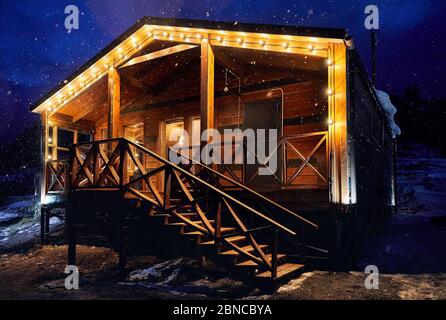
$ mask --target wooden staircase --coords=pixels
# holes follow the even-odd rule
[[[261,257],[255,254],[261,250],[268,262],[272,264],[273,260],[272,248],[271,244],[261,243],[254,246],[250,240],[249,235],[237,234],[237,228],[229,226],[222,226],[220,230],[222,235],[220,243],[207,234],[200,231],[196,231],[194,227],[184,222],[176,216],[156,210],[149,214],[154,218],[161,219],[164,224],[180,234],[194,240],[204,254],[212,256],[216,255],[226,260],[227,264],[232,265],[237,268],[243,269],[247,274],[252,275],[259,279],[268,279],[272,278],[271,270],[266,269],[256,260]],[[277,261],[277,271],[276,280],[286,279],[303,271],[305,266],[304,264],[289,262],[287,260],[287,254],[278,252],[276,257]],[[202,222],[199,218],[198,214],[191,208],[186,208],[182,211],[177,213],[188,220],[201,226]],[[210,223],[214,223],[214,220],[209,220]]]
[[[305,241],[302,234],[292,230],[280,221],[285,217],[292,220],[301,226],[301,230],[308,228],[318,228],[315,224],[250,189],[238,182],[225,176],[209,167],[189,159],[189,163],[176,165],[153,152],[127,139],[122,138],[87,143],[73,146],[70,164],[70,191],[85,190],[120,190],[123,197],[134,201],[154,219],[161,219],[164,225],[183,236],[195,240],[200,252],[216,261],[220,262],[258,280],[272,280],[276,283],[302,272],[305,268]],[[130,175],[126,169],[133,166],[139,175]],[[161,178],[164,186],[159,188]],[[282,245],[285,239],[288,246]],[[296,247],[289,247],[290,242]],[[153,164],[148,168],[148,163]]]

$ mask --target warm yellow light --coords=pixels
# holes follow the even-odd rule
[[[164,32],[161,34],[165,37],[168,37],[169,35],[169,33],[168,32]]]
[[[150,30],[147,34],[147,36],[151,38],[152,36],[153,38],[153,34]]]
[[[48,143],[52,144],[50,143],[52,143],[52,138],[50,136],[48,139]]]
[[[51,154],[50,156],[49,154],[47,157],[48,160],[51,160],[52,158]]]
[[[328,66],[332,66],[334,63],[332,59],[328,59],[327,58],[326,63]]]
[[[261,46],[265,46],[266,44],[265,40],[260,40],[259,42]]]
[[[186,35],[182,33],[181,35],[180,33],[180,37],[184,40],[186,39]]]
[[[289,44],[290,43],[286,42],[282,44],[282,46],[284,49],[288,49],[289,45]]]
[[[332,119],[328,119],[327,122],[328,125],[333,125],[334,121]]]
[[[221,43],[222,41],[223,43],[223,38],[221,36],[217,36],[217,41]]]
[[[314,45],[310,44],[309,46],[308,44],[308,48],[310,52],[313,52],[314,50]]]
[[[332,89],[330,88],[328,89],[327,90],[327,94],[328,96],[332,96],[334,93]]]
[[[201,40],[203,39],[203,35],[201,34],[197,34],[197,38]]]
[[[242,38],[238,38],[237,41],[240,45],[242,45],[244,41]]]

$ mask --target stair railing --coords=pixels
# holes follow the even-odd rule
[[[73,146],[71,150],[70,173],[70,187],[71,191],[95,189],[119,191],[123,194],[132,193],[136,198],[147,202],[160,210],[170,213],[196,230],[215,239],[216,243],[223,242],[244,256],[271,271],[273,278],[277,273],[277,251],[279,232],[293,236],[297,235],[294,231],[278,222],[268,214],[263,213],[223,191],[217,184],[215,185],[193,174],[181,166],[167,160],[150,150],[134,142],[124,138],[117,138],[78,144]],[[244,250],[227,239],[234,234],[222,234],[222,222],[223,213],[226,218],[236,222],[236,226],[247,239],[256,254]],[[268,259],[265,253],[252,234],[265,228],[272,228],[277,235],[272,246],[272,260]],[[256,192],[255,195],[277,208],[292,215],[317,229],[317,225],[268,199]],[[192,206],[199,217],[199,222],[190,220],[179,213],[179,209],[188,205]],[[247,213],[268,225],[250,227],[241,219],[240,212]],[[172,205],[171,198],[174,185],[185,199],[181,205]],[[209,218],[210,204],[215,200],[216,220],[212,222]],[[163,191],[161,190],[159,180],[162,175],[164,179]],[[230,179],[248,192],[255,192]],[[147,169],[148,164],[152,164],[152,168]],[[229,179],[223,176],[217,176],[223,179]],[[151,180],[156,176],[157,182]]]

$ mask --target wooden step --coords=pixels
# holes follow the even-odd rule
[[[238,236],[234,236],[222,239],[228,241],[232,243],[234,243],[239,242],[243,240],[247,240],[245,236],[242,235]],[[212,240],[210,241],[209,241],[201,243],[201,245],[214,245],[216,241]]]
[[[174,223],[168,223],[165,225],[172,226],[177,226],[184,227],[188,226],[193,227],[184,222],[176,222]],[[196,224],[201,225],[205,224],[200,220],[191,221],[193,220],[190,221]],[[215,222],[215,220],[209,220],[209,221],[211,224]]]
[[[182,234],[189,232],[187,231],[191,231],[196,230],[196,228],[184,222],[176,222],[174,223],[165,223],[166,227],[167,226],[179,227],[179,233]],[[203,222],[199,220],[195,220],[197,221],[190,221],[200,226],[201,227],[205,227]],[[211,226],[213,222],[214,224],[214,220],[209,220],[209,221],[211,224]]]
[[[286,276],[292,273],[304,268],[304,265],[300,264],[289,263],[285,263],[280,265],[277,267],[277,278],[281,278]],[[261,278],[270,278],[271,276],[271,271],[265,271],[257,274],[256,277]]]
[[[176,221],[180,220],[179,218],[173,215],[165,213],[158,213],[150,215],[153,217],[163,218],[164,220],[164,224],[168,224],[170,223],[169,221],[171,220]],[[196,216],[196,213],[194,212],[185,212],[183,213],[178,213],[182,216],[190,218]]]
[[[236,266],[243,267],[255,267],[259,265],[255,262],[251,260],[247,260],[236,264]],[[287,254],[278,254],[277,257],[278,260],[282,259],[287,256],[285,255]],[[272,254],[267,254],[266,257],[268,261],[271,261],[272,259]]]
[[[188,232],[182,233],[182,235],[189,236],[205,236],[205,234],[199,231],[190,231],[192,232]],[[221,227],[221,231],[222,233],[226,233],[235,231],[235,228],[231,227]]]
[[[199,231],[191,231],[193,232],[189,232],[183,233],[183,235],[190,236],[205,236],[205,234]]]
[[[235,250],[229,250],[219,253],[222,255],[240,255],[240,253]],[[245,246],[240,248],[240,250],[247,252],[250,252],[254,251],[254,247],[251,245],[247,245]],[[259,244],[260,249],[264,249],[265,248],[269,246],[267,245],[263,244]]]

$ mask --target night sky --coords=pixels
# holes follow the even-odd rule
[[[429,98],[445,97],[446,78],[444,74],[446,67],[445,17],[446,1],[442,0],[394,0],[382,1],[358,0],[304,1],[282,0],[224,0],[214,1],[176,0],[152,1],[136,0],[97,0],[71,1],[38,0],[34,1],[18,0],[0,0],[0,115],[2,122],[0,129],[0,144],[13,139],[36,118],[28,112],[29,106],[64,79],[143,16],[152,16],[294,25],[347,28],[353,37],[366,66],[370,67],[369,32],[363,27],[365,5],[374,4],[380,8],[380,21],[378,57],[378,78],[377,87],[393,94],[401,94],[408,85],[418,84],[424,97]],[[80,19],[80,29],[68,33],[64,26],[64,7],[70,4],[77,5],[82,13]]]

